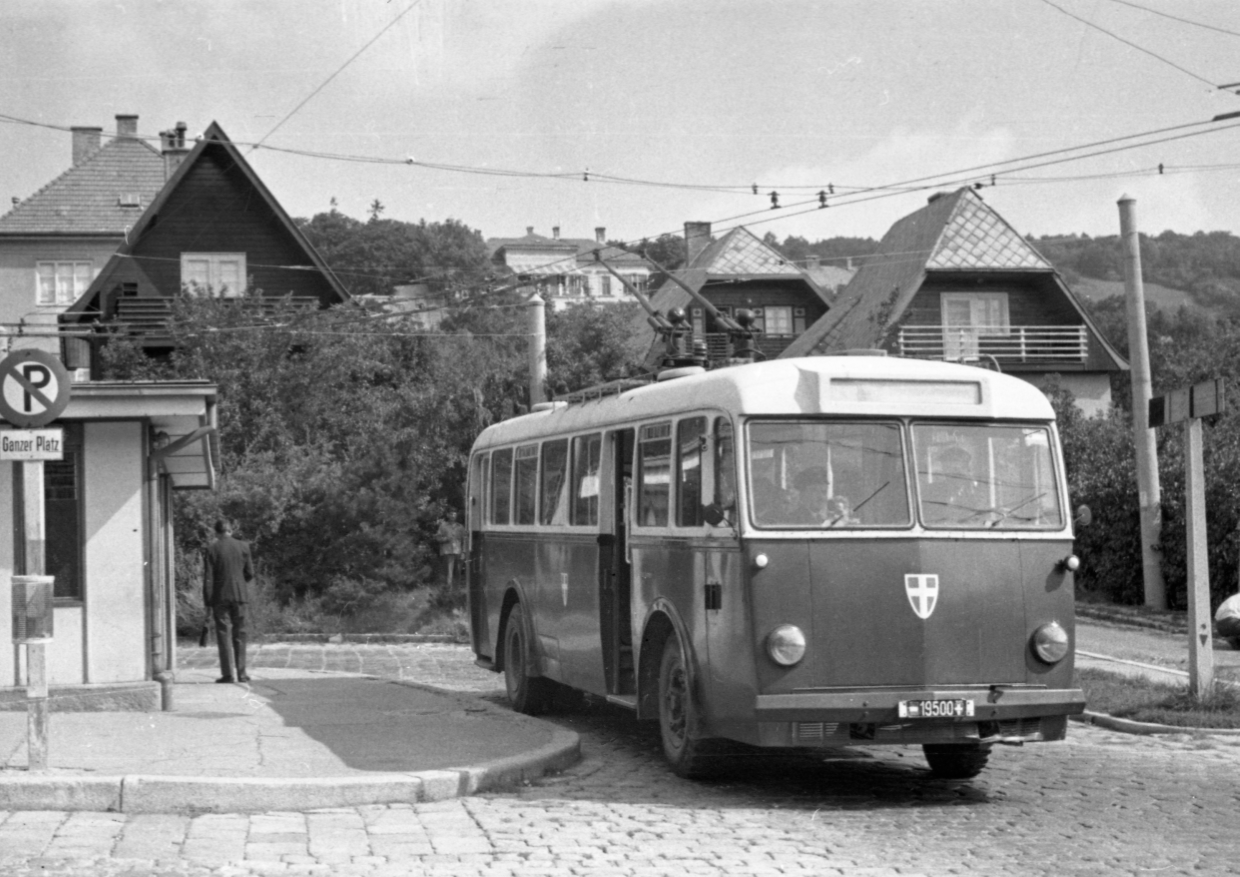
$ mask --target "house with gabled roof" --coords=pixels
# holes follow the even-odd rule
[[[584,303],[605,304],[634,301],[622,284],[599,260],[604,260],[626,281],[645,293],[653,270],[651,264],[638,254],[607,244],[604,227],[596,227],[594,238],[561,238],[559,226],[553,228],[551,237],[536,234],[531,225],[523,237],[487,239],[493,265],[512,276],[514,282],[520,288],[539,293],[555,310],[562,310],[571,304]]]
[[[877,348],[898,356],[972,363],[1009,372],[1041,387],[1053,373],[1076,397],[1078,406],[1087,414],[1105,412],[1111,403],[1111,375],[1128,369],[1128,364],[1099,331],[1056,269],[971,188],[933,195],[925,206],[895,223],[833,303],[834,308],[782,352],[783,357],[828,354],[854,349]]]
[[[102,127],[72,127],[71,167],[30,196],[13,198],[12,208],[0,218],[0,329],[6,336],[5,343],[59,352],[55,328],[57,316],[84,293],[166,182],[167,158],[137,135],[137,115],[116,115],[116,135],[103,143]]]
[[[733,354],[729,332],[692,294],[702,295],[726,320],[741,310],[748,310],[754,318],[755,346],[760,358],[770,359],[778,356],[831,308],[830,295],[803,267],[785,257],[744,227],[733,228],[717,240],[712,240],[709,222],[686,222],[685,227],[687,250],[686,265],[665,278],[650,297],[651,306],[665,315],[672,309],[682,308],[691,324],[693,342],[704,342],[711,364],[725,363]],[[645,367],[655,369],[665,350],[664,344],[643,317],[634,330],[651,339]]]
[[[93,326],[103,338],[118,332],[134,338],[150,353],[166,352],[173,344],[165,328],[173,299],[182,293],[237,298],[239,306],[260,307],[285,297],[308,307],[324,308],[350,299],[347,291],[216,121],[190,147],[183,141],[183,130],[165,132],[165,152],[181,153],[175,170],[144,210],[88,289],[60,317],[63,326]]]

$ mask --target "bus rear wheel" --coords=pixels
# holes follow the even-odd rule
[[[672,635],[665,643],[660,664],[658,702],[662,749],[673,771],[681,777],[696,779],[714,775],[721,768],[722,741],[699,738],[700,715],[690,687],[686,660],[677,637]]]
[[[546,678],[529,675],[531,655],[523,610],[519,603],[513,606],[509,614],[504,634],[504,672],[507,697],[514,711],[530,715],[537,715],[547,711],[554,693],[553,683]]]
[[[944,744],[927,744],[922,747],[925,757],[934,776],[946,779],[969,779],[977,776],[987,764],[990,753],[990,746]]]

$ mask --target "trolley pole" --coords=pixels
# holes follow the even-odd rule
[[[545,313],[545,303],[539,294],[535,293],[528,301],[528,331],[530,338],[529,349],[530,395],[530,407],[546,401],[545,386],[547,375]]]
[[[1126,293],[1134,442],[1136,454],[1145,606],[1159,609],[1167,609],[1166,593],[1158,550],[1161,537],[1161,492],[1158,468],[1155,432],[1149,427],[1148,410],[1151,394],[1151,381],[1143,285],[1135,210],[1135,200],[1125,195],[1118,201],[1124,260],[1125,288]]]

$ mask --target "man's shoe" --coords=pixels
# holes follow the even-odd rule
[[[230,684],[235,682],[234,678],[230,676],[223,676],[214,681],[218,684]]]
[[[249,683],[251,680],[249,676],[245,674],[240,674],[237,678],[239,682],[244,683]]]

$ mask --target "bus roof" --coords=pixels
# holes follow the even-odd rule
[[[838,355],[784,359],[724,368],[657,382],[615,394],[572,404],[557,403],[548,409],[516,417],[486,428],[474,445],[478,448],[700,410],[722,410],[744,415],[798,416],[805,415],[915,416],[919,417],[1051,421],[1055,412],[1041,390],[1024,380],[982,368],[942,362],[867,355]]]

